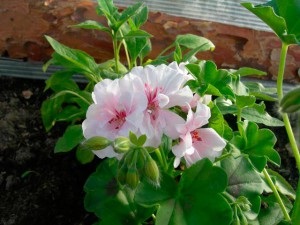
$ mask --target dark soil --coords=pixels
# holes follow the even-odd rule
[[[83,186],[89,174],[95,169],[95,165],[81,165],[76,159],[74,153],[53,154],[53,151],[57,138],[61,135],[63,130],[61,126],[57,126],[47,134],[43,127],[40,114],[41,101],[47,97],[43,93],[44,86],[44,81],[40,81],[12,78],[0,77],[0,194],[0,225],[78,225],[80,224],[85,225],[92,224],[95,218],[84,210],[83,201],[84,195]]]
[[[87,165],[81,165],[76,159],[74,152],[59,154],[54,154],[53,150],[57,139],[61,136],[64,129],[61,125],[57,126],[47,134],[43,127],[40,114],[40,108],[42,101],[47,97],[43,92],[44,86],[44,81],[29,80],[25,79],[0,77],[0,197],[0,225],[90,225],[95,221],[95,217],[85,211],[83,204],[84,193],[83,188],[86,179],[94,170],[98,161],[92,163]],[[288,153],[285,148],[285,135],[284,128],[279,128],[275,131],[279,134],[281,142],[278,143],[277,148],[282,157],[282,166],[278,171],[294,186],[296,185],[297,173],[294,160]]]

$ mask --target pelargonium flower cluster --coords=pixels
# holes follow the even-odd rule
[[[131,131],[138,136],[144,134],[148,137],[145,146],[158,147],[161,143],[161,139],[164,134],[175,140],[180,139],[179,144],[174,146],[172,151],[176,157],[173,166],[178,167],[181,158],[184,157],[188,166],[202,158],[206,157],[213,160],[221,154],[221,150],[225,147],[226,143],[212,128],[200,128],[207,123],[210,116],[210,109],[204,104],[197,101],[197,108],[195,113],[192,109],[195,101],[194,94],[188,86],[184,86],[188,79],[193,79],[186,69],[184,63],[178,64],[174,62],[168,65],[163,64],[158,66],[148,65],[144,67],[139,66],[132,69],[130,72],[119,79],[112,80],[106,79],[96,84],[92,96],[94,102],[88,109],[85,120],[82,125],[84,137],[88,139],[95,136],[102,136],[107,138],[113,140],[121,136],[128,136]],[[106,148],[101,150],[94,150],[94,152],[99,158],[112,157],[117,157],[119,156],[110,145]],[[186,120],[171,110],[175,105],[188,110]]]

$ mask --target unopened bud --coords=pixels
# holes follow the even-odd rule
[[[80,143],[79,149],[82,150],[91,150],[89,151],[96,150],[100,150],[104,149],[110,145],[111,143],[111,141],[104,137],[100,136],[96,136],[91,138],[90,138],[85,141],[81,144]]]
[[[159,169],[155,160],[154,160],[149,156],[146,161],[145,164],[144,168],[144,172],[145,176],[149,179],[150,182],[158,186],[159,186],[160,174]]]
[[[132,167],[128,169],[126,176],[126,182],[129,187],[133,189],[136,188],[139,182],[139,176],[138,172],[134,167],[133,169]]]
[[[125,137],[119,137],[115,139],[113,143],[113,148],[116,153],[124,153],[128,151],[132,146],[132,145],[129,139]]]
[[[245,196],[240,196],[236,201],[236,202],[239,206],[242,211],[250,211],[251,209],[252,204],[251,203]]]

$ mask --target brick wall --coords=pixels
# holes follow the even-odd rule
[[[44,35],[49,35],[70,47],[84,50],[101,62],[113,57],[111,40],[106,34],[95,31],[82,30],[68,26],[89,19],[98,20],[99,22],[106,23],[104,19],[97,16],[95,12],[95,2],[85,0],[1,0],[0,11],[0,54],[7,57],[37,61],[46,61],[50,57],[52,50],[49,45],[44,39]],[[264,78],[276,80],[276,74],[280,50],[280,41],[273,33],[226,25],[218,23],[184,18],[180,18],[156,12],[149,14],[149,19],[144,28],[155,37],[152,38],[153,50],[150,57],[154,57],[174,40],[177,34],[191,33],[203,36],[209,39],[215,44],[216,48],[214,52],[208,52],[200,54],[199,58],[214,60],[219,67],[236,68],[243,66],[248,66],[257,68],[268,72],[268,76]],[[285,80],[295,83],[299,82],[300,64],[300,46],[291,46],[288,53]]]

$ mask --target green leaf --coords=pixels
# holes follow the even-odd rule
[[[266,196],[262,196],[262,207],[259,215],[257,219],[255,224],[260,225],[270,225],[279,224],[284,220],[284,216],[275,196],[272,194],[273,195]],[[282,200],[288,211],[288,212],[292,210],[292,205],[290,201],[283,195],[281,195]]]
[[[277,138],[271,130],[263,128],[264,129],[259,129],[257,123],[256,125],[254,122],[248,121],[241,122],[240,123],[239,121],[238,126],[240,134],[234,137],[233,142],[243,153],[248,154],[254,166],[260,171],[264,168],[259,164],[261,163],[265,164],[267,160],[279,166],[281,161],[278,152],[274,148]]]
[[[207,159],[203,159],[184,171],[178,185],[173,178],[165,174],[163,176],[161,182],[161,187],[157,188],[152,185],[143,182],[137,189],[135,199],[135,201],[141,204],[151,206],[158,204],[160,205],[156,215],[156,225],[183,225],[206,224],[219,225],[230,224],[232,217],[232,212],[229,204],[220,194],[225,190],[227,183],[227,177],[225,172],[221,168],[213,166],[211,162]]]
[[[44,90],[45,91],[49,89],[50,87],[54,92],[58,92],[63,90],[67,90],[78,91],[79,89],[78,85],[76,83],[72,78],[72,76],[75,74],[71,71],[58,71],[51,75],[46,81],[46,86]]]
[[[251,106],[243,108],[242,111],[241,115],[244,119],[258,123],[261,123],[267,126],[284,126],[284,123],[280,120],[276,118],[271,116],[265,111],[265,107],[264,103],[260,103],[262,104],[255,104]]]
[[[64,96],[60,96],[54,99],[53,98],[44,100],[41,107],[41,113],[43,124],[46,130],[47,131],[48,131],[54,126],[56,121],[57,121],[57,114],[60,112],[62,103],[64,102]]]
[[[236,99],[236,106],[241,109],[246,108],[244,107],[249,107],[253,106],[256,100],[257,99],[253,96],[238,96],[237,94]]]
[[[107,19],[110,27],[114,25],[118,19],[120,15],[119,16],[118,8],[114,6],[113,1],[114,0],[97,0],[98,4],[96,11],[99,15],[104,15]]]
[[[135,27],[139,29],[145,22],[146,24],[146,22],[148,18],[148,10],[149,12],[147,5],[142,5],[141,9],[132,16],[132,20],[133,20]]]
[[[248,158],[242,156],[235,158],[231,156],[221,161],[221,166],[225,171],[228,177],[228,185],[226,189],[227,192],[236,198],[240,196],[250,197],[254,195],[258,195],[262,194],[263,190],[263,183],[258,172],[254,168],[250,163]]]
[[[256,75],[263,76],[267,74],[266,72],[256,69],[248,67],[242,67],[237,70],[230,69],[232,70],[229,71],[235,75],[238,75],[242,77],[245,76]]]
[[[236,95],[242,95],[246,96],[249,95],[249,91],[247,87],[244,84],[244,83],[240,81],[240,75],[235,75],[231,74],[232,78],[232,80],[230,86]]]
[[[263,84],[255,82],[246,81],[245,83],[244,81],[245,86],[248,88],[249,92],[249,94],[254,96],[258,99],[268,101],[276,101],[277,99],[277,91],[276,87],[266,88]]]
[[[96,21],[91,20],[87,20],[83,22],[75,25],[72,25],[72,27],[74,27],[86,29],[90,29],[103,31],[109,33],[110,33],[110,30],[106,27],[100,23]]]
[[[52,55],[53,59],[53,62],[58,65],[61,65],[67,68],[69,68],[73,70],[82,72],[90,80],[98,81],[99,71],[99,69],[97,63],[95,62],[93,57],[82,51],[70,48],[62,44],[61,44],[52,38],[48,36],[45,36],[47,40],[55,51],[56,52]]]
[[[143,4],[142,2],[137,2],[137,3],[133,5],[128,7],[124,10],[121,12],[120,16],[114,25],[115,28],[112,28],[116,31],[126,22],[132,17],[138,13],[143,7],[142,8]]]
[[[91,175],[86,182],[84,188],[86,195],[84,200],[84,204],[87,211],[95,213],[103,222],[103,224],[118,224],[122,225],[126,220],[126,224],[130,224],[137,225],[149,218],[153,212],[154,208],[145,208],[137,204],[133,200],[134,194],[134,190],[124,187],[120,187],[116,179],[115,179],[117,171],[118,163],[117,159],[109,159],[101,162],[96,171]]]
[[[72,125],[68,126],[64,133],[62,137],[59,138],[55,146],[54,152],[56,153],[61,152],[67,152],[71,150],[76,147],[79,143],[81,143],[84,139],[82,132],[82,126],[80,125]]]
[[[76,153],[76,157],[78,161],[82,164],[86,164],[91,162],[94,158],[95,154],[91,151],[87,151],[87,150],[81,148],[77,148]]]
[[[195,49],[200,47],[202,48],[197,51],[209,51],[207,50],[213,51],[215,47],[213,43],[209,40],[206,38],[192,34],[186,34],[182,35],[177,35],[175,42],[184,47],[190,49]]]
[[[121,38],[127,39],[130,38],[148,38],[152,37],[152,35],[145,31],[141,30],[132,30],[130,31]]]
[[[175,197],[177,191],[178,185],[174,179],[168,175],[163,173],[161,182],[159,188],[154,187],[153,185],[148,182],[142,182],[137,188],[134,200],[138,203],[145,206],[152,206],[159,205],[160,203],[172,198]]]
[[[243,6],[253,13],[268,25],[277,35],[281,40],[283,42],[287,44],[300,44],[300,2],[297,0],[288,0],[290,1],[282,0],[272,0],[267,3],[255,6],[251,3],[242,3]]]
[[[213,51],[215,47],[213,43],[209,40],[203,37],[192,34],[186,34],[182,35],[177,35],[174,45],[176,46],[179,45],[180,47],[184,47],[182,49],[183,52],[185,48],[190,49],[192,50],[190,51],[185,54],[184,55],[181,61],[191,61],[192,57],[198,53],[198,52],[207,51]]]
[[[81,110],[77,107],[72,105],[68,105],[60,110],[59,112],[55,117],[56,121],[61,121],[71,122],[75,120],[81,118],[82,120],[85,116],[86,112],[87,111]]]
[[[282,194],[287,196],[293,200],[295,200],[296,196],[295,190],[292,187],[285,179],[284,177],[283,177],[278,173],[270,169],[267,169],[268,172],[271,177],[275,180],[275,184],[278,191]]]
[[[254,168],[250,162],[248,158],[242,156],[235,158],[231,156],[221,161],[221,166],[225,171],[228,177],[228,185],[226,189],[226,192],[236,199],[241,196],[245,196],[250,201],[252,205],[251,207],[251,211],[244,212],[245,216],[250,219],[255,219],[259,213],[260,207],[260,196],[263,191],[263,183],[261,178],[258,172]]]
[[[210,101],[209,106],[211,110],[211,116],[209,119],[209,123],[208,125],[209,127],[214,129],[219,135],[223,137],[225,136],[225,139],[230,140],[232,137],[232,130],[228,127],[227,123],[224,118],[221,112],[217,106],[212,102],[211,103]],[[227,125],[227,129],[226,127]]]
[[[211,61],[200,61],[199,64],[188,64],[186,67],[195,78],[197,80],[192,80],[188,83],[192,89],[194,89],[201,97],[205,94],[211,94],[217,96],[223,95],[226,97],[234,98],[234,94],[232,88],[230,87],[231,81],[231,74],[226,70],[221,70],[223,69],[218,70],[216,64]]]

